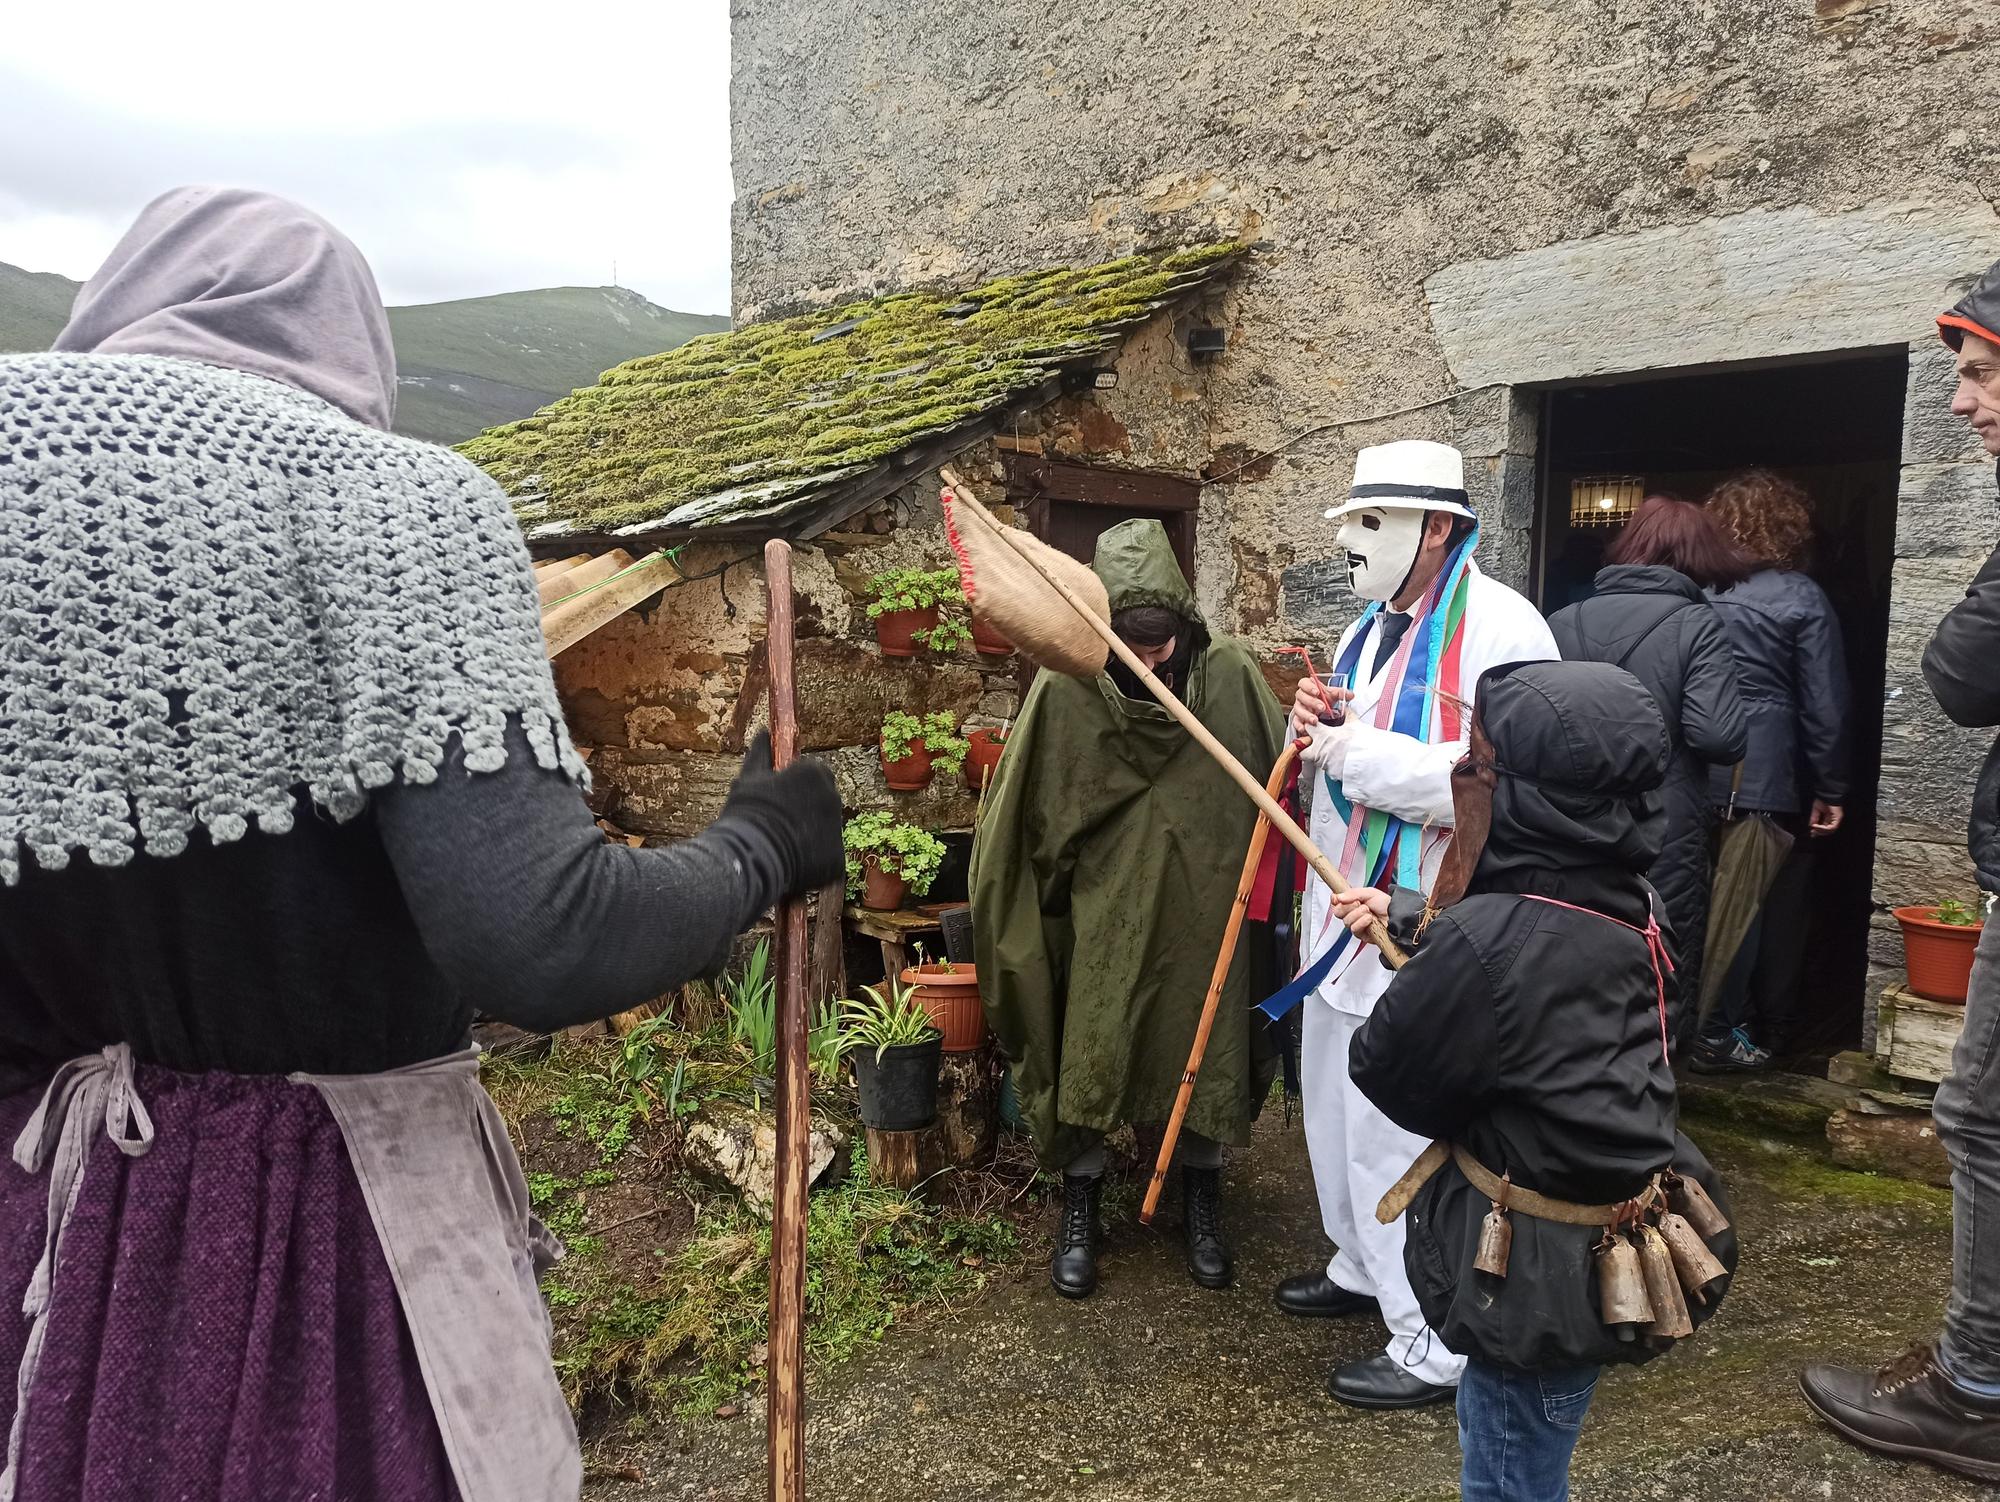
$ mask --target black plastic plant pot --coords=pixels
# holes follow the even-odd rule
[[[864,1126],[879,1131],[914,1131],[930,1126],[936,1120],[942,1037],[936,1034],[922,1043],[889,1046],[878,1061],[874,1047],[857,1048],[854,1057],[859,1096],[859,1113]]]

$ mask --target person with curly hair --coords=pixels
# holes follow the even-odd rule
[[[1721,766],[1711,771],[1711,797],[1734,817],[1768,818],[1792,836],[1795,843],[1720,988],[1715,1006],[1690,1052],[1690,1067],[1700,1072],[1760,1071],[1771,1063],[1770,1042],[1798,990],[1802,973],[1812,841],[1832,835],[1841,827],[1849,779],[1849,691],[1841,630],[1826,592],[1802,570],[1814,534],[1810,498],[1797,484],[1767,469],[1750,469],[1728,477],[1711,490],[1705,505],[1753,563],[1744,582],[1708,593],[1733,650],[1748,717],[1748,742],[1739,773]]]

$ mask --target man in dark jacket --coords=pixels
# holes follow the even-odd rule
[[[1817,1366],[1802,1374],[1804,1397],[1819,1414],[1850,1439],[1888,1453],[1918,1457],[1988,1480],[2000,1480],[2000,926],[1989,920],[1995,893],[2000,893],[2000,744],[1995,745],[1977,782],[1970,825],[1970,850],[1990,912],[1972,972],[1963,1029],[1950,1072],[1936,1094],[1934,1118],[1953,1167],[1955,1272],[1941,1340],[1917,1347],[1876,1372]],[[1942,620],[1923,658],[1924,676],[1944,711],[1961,726],[2000,726],[2000,552],[1994,553],[1973,580],[1966,597]],[[1989,454],[2000,456],[2000,268],[1997,262],[1960,303],[1938,320],[1943,339],[1958,355],[1958,384],[1950,410],[1969,421]]]
[[[1351,923],[1384,913],[1413,952],[1352,1042],[1352,1080],[1399,1127],[1453,1146],[1409,1203],[1405,1266],[1432,1331],[1469,1361],[1458,1394],[1465,1502],[1558,1502],[1567,1496],[1567,1466],[1602,1364],[1651,1359],[1665,1342],[1604,1324],[1591,1255],[1619,1208],[1644,1195],[1670,1165],[1720,1198],[1707,1164],[1676,1130],[1676,1092],[1664,1042],[1670,981],[1654,893],[1642,875],[1658,856],[1664,824],[1659,793],[1672,751],[1657,705],[1629,672],[1601,663],[1535,662],[1491,669],[1480,681],[1470,753],[1454,775],[1455,834],[1428,908],[1406,888],[1392,901],[1366,889],[1337,902]],[[1539,1200],[1514,1204],[1503,1275],[1473,1265],[1491,1200],[1472,1180],[1506,1175],[1509,1194],[1547,1196],[1576,1217],[1561,1221]],[[1709,1241],[1724,1270],[1734,1266],[1735,1241],[1725,1228]],[[1714,1311],[1723,1285],[1710,1285],[1706,1303],[1689,1300],[1695,1321]]]

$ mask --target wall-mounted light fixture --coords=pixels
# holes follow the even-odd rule
[[[1624,475],[1596,475],[1575,478],[1571,485],[1570,527],[1605,527],[1619,525],[1630,519],[1645,497],[1644,476]]]
[[[1065,393],[1072,394],[1094,390],[1112,390],[1118,385],[1118,372],[1111,368],[1070,369],[1063,374],[1062,382]]]

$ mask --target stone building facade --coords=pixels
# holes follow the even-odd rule
[[[1969,890],[1962,830],[1983,736],[1946,725],[1917,673],[1923,640],[2000,534],[1992,467],[1945,408],[1950,377],[1929,321],[2000,249],[2000,118],[1984,105],[2000,66],[2000,12],[1980,0],[1453,0],[1244,0],[1237,5],[1096,0],[734,0],[735,310],[739,321],[897,288],[967,282],[1011,267],[1082,262],[1143,247],[1235,237],[1256,247],[1230,277],[1218,313],[1227,352],[1165,385],[1167,408],[1127,427],[1142,446],[1155,420],[1201,436],[1197,584],[1205,610],[1261,647],[1328,641],[1346,614],[1322,511],[1362,444],[1411,435],[1454,441],[1469,457],[1492,570],[1547,600],[1561,563],[1560,477],[1582,462],[1554,451],[1569,393],[1665,378],[1653,470],[1692,478],[1757,455],[1672,455],[1698,437],[1700,380],[1734,370],[1825,380],[1827,361],[1899,361],[1901,379],[1877,401],[1887,440],[1855,465],[1829,548],[1849,553],[1864,773],[1881,778],[1846,869],[1868,872],[1878,908]],[[1876,980],[1900,963],[1892,926],[1877,912],[1869,956]],[[1805,395],[1783,413],[1793,450],[1819,442]],[[1852,1008],[1859,1013],[1862,905],[1850,914]]]

